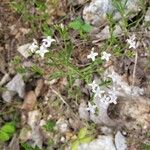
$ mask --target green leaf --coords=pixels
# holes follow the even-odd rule
[[[75,140],[71,145],[71,150],[78,150],[78,148],[79,144],[80,144],[78,140]]]
[[[31,71],[37,75],[42,76],[44,73],[43,69],[35,65],[34,64],[31,68]]]
[[[67,58],[66,56],[66,58],[68,62],[72,54],[73,48],[73,46],[71,42],[70,42],[68,44],[67,42],[66,53]]]
[[[82,23],[80,19],[77,19],[69,23],[69,27],[75,30],[81,30],[82,24]]]
[[[80,139],[85,137],[88,133],[88,131],[86,127],[85,128],[81,128],[78,134],[78,138]]]
[[[92,136],[88,136],[86,137],[85,137],[81,139],[80,138],[80,143],[82,143],[82,144],[91,142],[93,139],[93,137]]]
[[[41,149],[37,146],[34,148],[33,148],[27,143],[22,143],[21,145],[23,149],[24,147],[24,150],[39,150]]]
[[[56,126],[56,121],[52,120],[48,120],[46,124],[46,125],[43,126],[46,130],[47,131],[53,132],[54,130],[55,124]]]
[[[82,25],[82,29],[83,31],[88,33],[89,32],[92,30],[92,26],[90,24],[86,24],[86,23]]]
[[[4,142],[9,140],[10,138],[10,136],[6,133],[0,130],[0,141]]]
[[[150,145],[146,144],[142,144],[142,150],[150,150]]]
[[[42,31],[45,36],[53,36],[54,32],[48,25],[49,24],[44,23],[46,24],[42,24]]]
[[[21,66],[16,68],[16,72],[21,74],[26,73],[26,68],[25,68]]]
[[[6,133],[11,136],[15,131],[15,128],[14,123],[10,122],[12,123],[6,123],[0,130],[1,131],[5,133]]]

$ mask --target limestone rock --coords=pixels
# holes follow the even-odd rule
[[[30,47],[31,43],[27,43],[27,44],[20,46],[19,46],[17,50],[19,50],[17,51],[21,53],[20,54],[26,58],[28,58],[31,54],[29,47]]]
[[[80,145],[78,149],[79,150],[116,150],[116,149],[113,143],[113,137],[110,135],[106,136],[99,136],[98,139],[95,140],[89,143],[83,144]]]
[[[83,9],[83,18],[85,21],[85,22],[89,23],[94,26],[101,26],[107,24],[107,14],[114,14],[113,16],[115,20],[120,20],[122,18],[115,5],[117,5],[111,0],[92,0],[92,2]],[[129,17],[133,17],[135,15],[141,10],[140,7],[140,0],[128,0],[126,4],[125,4],[126,0],[123,0],[121,1],[122,5],[125,5],[125,16],[126,15],[130,13]]]
[[[2,97],[4,101],[8,102],[12,102],[11,101],[14,95],[17,94],[19,95],[19,97],[23,98],[25,93],[25,84],[22,78],[22,75],[20,74],[16,74],[18,75],[15,75],[13,79],[8,83],[7,82],[6,88],[7,90],[2,93]]]
[[[115,141],[116,149],[119,150],[127,150],[127,146],[125,137],[122,135],[120,131],[117,131],[117,132],[115,136]]]
[[[106,14],[110,12],[110,13],[113,12],[113,8],[114,9],[111,3],[111,0],[94,0],[89,4],[91,5],[85,6],[85,7],[83,11],[83,18],[85,21],[86,22],[95,26],[99,26],[104,24],[107,20],[107,16]]]

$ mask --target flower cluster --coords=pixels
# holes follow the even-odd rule
[[[32,53],[34,53],[39,54],[43,59],[45,54],[45,53],[49,52],[48,51],[47,47],[48,49],[50,47],[52,42],[55,42],[55,39],[52,39],[49,35],[47,38],[42,40],[42,44],[39,46],[37,41],[34,39],[33,38],[33,42],[29,48],[31,52]]]
[[[99,85],[97,84],[95,80],[90,84],[88,85],[91,87],[92,91],[94,94],[94,98],[98,98],[100,100],[104,103],[108,104],[112,103],[117,104],[117,97],[114,90],[111,90],[107,92],[101,89]]]
[[[92,59],[92,61],[95,61],[95,57],[99,55],[98,54],[97,52],[94,52],[94,47],[93,47],[90,54],[86,57],[89,59]],[[102,54],[101,59],[104,60],[109,61],[111,56],[111,54],[104,51],[103,53],[102,51]]]
[[[130,38],[126,40],[129,45],[130,50],[131,48],[135,49],[140,45],[138,44],[140,43],[136,42],[136,38],[134,33],[133,35],[129,37]]]
[[[115,93],[116,92],[110,91],[107,93],[103,90],[100,87],[96,82],[95,80],[90,84],[88,85],[90,86],[92,91],[94,94],[94,99],[98,99],[102,102],[106,104],[114,103],[115,105],[117,102],[116,103],[117,97]],[[90,113],[95,114],[95,111],[97,106],[94,104],[90,104],[92,103],[88,102],[88,106],[87,109]],[[105,52],[102,52],[101,60],[102,58],[102,60],[106,60],[107,63],[110,60],[111,54],[104,51]],[[95,61],[95,57],[99,55],[98,54],[97,52],[94,52],[94,48],[92,48],[91,52],[87,57],[88,59],[92,59],[92,61]]]
[[[94,99],[100,100],[101,102],[107,105],[111,103],[117,104],[117,97],[116,93],[114,89],[109,90],[106,92],[105,90],[101,89],[101,87],[97,84],[95,80],[90,84],[88,85],[91,87],[91,91],[92,91],[94,95]],[[96,106],[95,104],[91,104],[89,101],[87,110],[91,112],[93,115],[95,112]]]

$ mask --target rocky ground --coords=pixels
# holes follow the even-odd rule
[[[78,150],[150,150],[150,63],[150,2],[147,0],[130,0],[126,1],[110,0],[75,0],[33,1],[16,0],[8,1],[2,0],[0,6],[0,150]],[[49,44],[50,49],[46,55],[42,58],[34,52],[32,54],[30,48],[34,39],[36,39],[35,45],[40,47],[47,36],[52,36],[53,42]],[[93,52],[92,58],[88,55]],[[112,95],[114,99],[110,103]],[[102,99],[104,95],[106,99]],[[106,53],[104,58],[104,51]]]

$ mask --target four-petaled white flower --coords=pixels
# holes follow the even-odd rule
[[[33,42],[29,47],[30,51],[33,53],[37,50],[39,46],[38,45],[37,41],[34,39],[33,38]]]
[[[36,51],[37,55],[38,53],[43,59],[44,57],[45,53],[50,52],[45,48],[47,47],[45,47],[42,45],[41,45],[39,50]]]
[[[92,48],[91,52],[87,57],[88,59],[92,59],[92,61],[95,61],[95,57],[99,54],[96,52],[94,52],[94,48]]]
[[[51,36],[46,37],[48,38],[42,40],[42,46],[46,48],[50,47],[52,42],[56,41],[56,40],[51,38]]]
[[[94,92],[96,92],[96,87],[97,89],[98,85],[95,80],[90,84],[87,84],[92,88],[92,92],[96,93]]]
[[[105,92],[104,90],[101,90],[99,86],[98,86],[95,91],[94,93],[95,93],[94,97],[96,97],[101,98]]]
[[[130,38],[126,40],[129,45],[129,49],[134,48],[132,49],[136,49],[138,46],[139,45],[138,42],[134,41],[136,40],[135,34],[133,34],[133,35],[129,37]]]
[[[117,104],[117,96],[115,92],[116,91],[110,91],[108,92],[110,99],[109,103],[112,103]]]
[[[111,54],[104,51],[103,53],[102,51],[102,54],[101,59],[104,60],[109,61],[111,56]]]
[[[89,101],[88,104],[87,111],[88,111],[93,114],[95,114],[95,110],[97,106],[94,104],[93,106]]]
[[[105,95],[102,95],[104,96],[100,98],[101,101],[106,104],[109,104],[111,99],[109,96]]]

